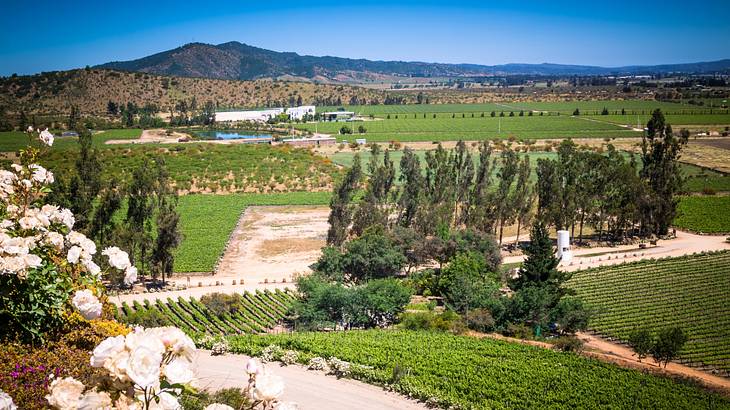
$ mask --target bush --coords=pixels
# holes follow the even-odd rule
[[[460,315],[452,311],[446,311],[442,313],[429,312],[406,313],[401,316],[401,321],[400,326],[408,330],[422,330],[448,332],[455,334],[461,334],[466,330],[466,326],[463,321]]]
[[[236,314],[241,308],[241,299],[239,295],[235,294],[213,293],[201,297],[200,302],[213,312],[217,317],[225,314]]]
[[[520,323],[509,323],[503,333],[506,336],[527,340],[532,340],[534,337],[534,332],[533,328],[527,325]]]
[[[475,309],[470,311],[465,315],[466,319],[466,323],[467,327],[473,330],[481,332],[488,332],[494,330],[495,325],[495,321],[491,313],[488,309]]]
[[[584,342],[578,338],[574,336],[563,336],[554,340],[553,343],[556,349],[565,352],[574,352],[578,353],[582,351],[584,346]]]

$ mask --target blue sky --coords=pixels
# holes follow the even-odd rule
[[[116,60],[129,60],[173,48],[192,41],[216,44],[234,40],[269,49],[315,55],[330,55],[355,58],[488,64],[544,62],[609,66],[705,61],[730,58],[730,7],[728,0],[687,2],[670,0],[614,1],[427,1],[277,1],[262,0],[257,2],[220,0],[204,2],[164,1],[28,1],[3,0],[0,16],[0,75],[24,74],[81,67]]]

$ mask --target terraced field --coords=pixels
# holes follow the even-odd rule
[[[134,324],[135,313],[143,314],[153,311],[168,322],[159,325],[177,326],[189,335],[226,335],[262,333],[280,323],[295,298],[291,293],[278,290],[272,291],[267,290],[251,293],[247,292],[242,295],[243,299],[242,309],[234,314],[217,315],[198,300],[194,298],[187,299],[181,298],[174,300],[170,298],[153,302],[146,300],[142,303],[135,302],[130,307],[125,301],[117,314],[120,321],[127,323]]]
[[[680,362],[697,367],[716,370],[730,377],[730,274],[730,251],[710,254],[632,263],[577,272],[567,284],[586,302],[595,309],[595,316],[589,324],[590,328],[606,336],[625,341],[632,330],[638,327],[645,327],[653,331],[672,326],[678,326],[688,333],[689,339],[680,356]]]

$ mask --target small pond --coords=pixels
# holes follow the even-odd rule
[[[245,139],[255,139],[264,141],[269,142],[272,138],[272,134],[258,134],[254,132],[250,131],[200,131],[195,134],[202,139],[211,140],[222,140]]]

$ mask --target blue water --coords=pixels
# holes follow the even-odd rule
[[[228,140],[235,139],[269,139],[273,138],[271,134],[240,133],[233,131],[202,131],[197,133],[201,138],[208,139]]]

